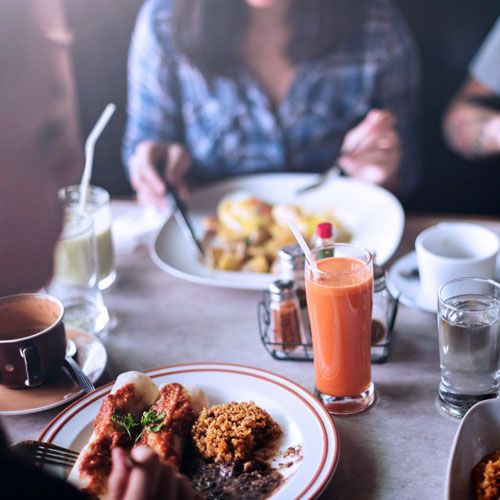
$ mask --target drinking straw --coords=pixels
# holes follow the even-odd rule
[[[286,220],[292,232],[301,248],[304,253],[305,257],[313,271],[316,276],[320,273],[316,263],[311,251],[308,246],[303,237],[299,229],[291,217],[289,216]]]
[[[80,186],[80,190],[79,207],[80,211],[84,211],[87,198],[88,189],[92,172],[94,150],[95,144],[114,112],[116,108],[115,104],[109,103],[106,107],[91,131],[85,143],[85,164]]]

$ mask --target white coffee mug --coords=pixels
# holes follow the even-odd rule
[[[415,245],[421,285],[424,295],[430,300],[436,299],[439,287],[452,279],[466,277],[495,278],[496,259],[500,248],[499,237],[492,231],[480,225],[460,222],[445,222],[431,227],[420,233],[416,238]]]

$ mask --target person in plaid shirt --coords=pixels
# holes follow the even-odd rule
[[[325,172],[337,160],[347,175],[389,187],[403,198],[411,193],[418,181],[420,171],[416,128],[420,77],[418,56],[405,22],[389,0],[187,0],[147,0],[139,14],[129,53],[128,94],[128,120],[123,147],[124,162],[140,201],[157,205],[165,204],[165,183],[176,186],[181,196],[186,196],[189,184],[209,182],[230,176],[258,172]]]

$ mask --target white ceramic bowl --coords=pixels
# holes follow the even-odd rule
[[[500,449],[500,399],[492,399],[478,403],[471,408],[464,417],[456,433],[449,458],[446,477],[445,500],[473,500],[471,473],[476,464],[488,454]]]

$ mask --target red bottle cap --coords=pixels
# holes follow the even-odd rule
[[[318,224],[316,230],[316,235],[321,238],[331,238],[333,234],[333,231],[332,224],[328,222],[325,222]]]

